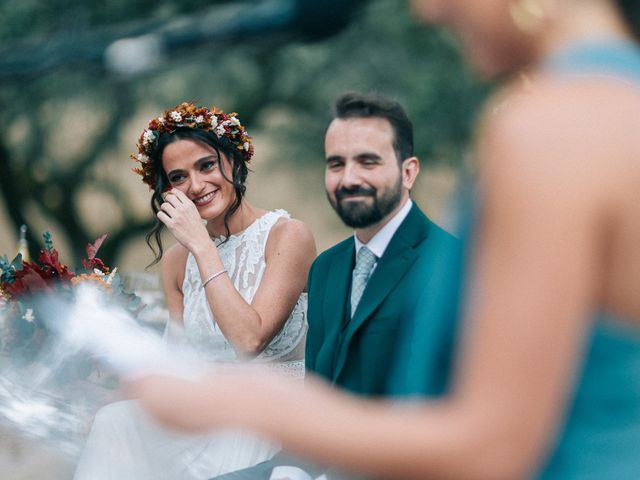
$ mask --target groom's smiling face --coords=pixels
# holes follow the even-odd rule
[[[328,199],[335,211],[346,225],[355,228],[365,228],[376,224],[385,219],[396,210],[407,191],[403,187],[401,168],[394,147],[394,134],[390,123],[385,119],[377,117],[336,119],[328,127],[325,139],[326,168],[325,173],[325,185]]]

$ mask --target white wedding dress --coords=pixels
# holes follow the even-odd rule
[[[74,480],[178,480],[205,479],[250,466],[271,458],[279,449],[278,445],[249,433],[236,430],[219,431],[212,434],[195,436],[176,433],[157,424],[144,413],[135,401],[121,401],[103,407],[96,416],[74,476]],[[236,288],[247,302],[251,302],[265,271],[264,251],[270,229],[281,218],[289,218],[288,212],[277,210],[265,214],[240,233],[230,236],[225,243],[220,239],[215,239],[223,263]],[[213,362],[238,362],[235,352],[215,323],[201,285],[201,278],[194,258],[189,254],[186,265],[183,287],[184,301],[183,319],[185,336],[205,360]],[[251,362],[264,363],[285,375],[300,378],[304,375],[304,340],[307,328],[306,319],[307,298],[304,292],[300,297],[284,327],[261,354]]]

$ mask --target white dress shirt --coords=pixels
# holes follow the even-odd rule
[[[377,259],[372,271],[373,272],[377,266],[377,262],[382,256],[396,231],[409,213],[413,204],[412,200],[410,198],[398,212],[371,238],[369,242],[365,244],[360,241],[354,232],[356,255],[362,246],[366,246],[375,255]]]

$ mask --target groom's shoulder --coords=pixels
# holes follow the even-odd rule
[[[314,262],[314,268],[328,265],[332,260],[335,256],[339,256],[348,253],[350,249],[354,248],[354,241],[352,235],[342,241],[320,253]]]

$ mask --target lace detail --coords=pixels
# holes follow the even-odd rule
[[[288,378],[301,379],[304,377],[305,371],[305,364],[304,360],[293,360],[291,361],[287,361],[269,364],[269,365],[274,372]]]
[[[285,210],[276,210],[267,213],[257,219],[243,231],[227,238],[214,238],[223,264],[235,287],[246,302],[251,302],[258,288],[265,270],[264,252],[270,230],[280,218],[291,218]],[[234,362],[238,361],[235,351],[223,335],[211,313],[202,285],[201,276],[194,258],[190,253],[186,262],[183,286],[184,304],[183,318],[185,334],[189,342],[194,345],[206,360],[216,362]],[[290,316],[282,329],[259,356],[251,361],[262,363],[282,359],[293,351],[305,337],[307,326],[306,318],[307,302],[307,294],[303,293],[299,298]]]

